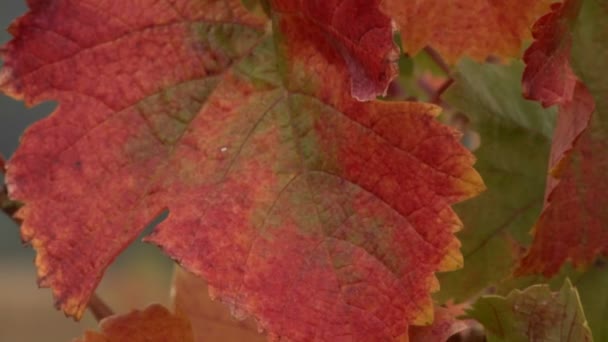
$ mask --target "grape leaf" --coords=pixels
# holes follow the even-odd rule
[[[539,19],[533,27],[533,36],[535,40],[526,51],[523,58],[526,66],[522,79],[525,97],[542,103],[544,107],[559,105],[563,107],[562,111],[571,112],[575,109],[573,103],[575,95],[575,90],[578,86],[577,97],[582,98],[584,106],[586,96],[583,87],[571,68],[570,61],[570,56],[572,41],[571,28],[575,21],[580,10],[581,1],[574,0],[553,4],[549,13]],[[551,151],[549,165],[549,170],[557,170],[573,148],[573,143],[587,126],[590,117],[588,112],[573,116],[566,114],[561,115],[564,119],[560,120],[561,124],[557,127]],[[556,183],[551,177],[548,182],[548,186],[552,187]]]
[[[577,78],[570,65],[571,38],[570,29],[571,22],[575,19],[580,7],[580,1],[567,1],[563,3],[554,3],[551,7],[551,11],[542,17],[534,24],[532,32],[535,40],[525,52],[523,59],[526,65],[522,80],[525,98],[539,101],[546,107],[556,104],[563,104],[570,101],[573,97]]]
[[[548,284],[553,291],[557,291],[567,279],[570,279],[579,294],[580,299],[585,316],[589,324],[593,336],[596,341],[604,341],[608,335],[608,328],[605,323],[606,315],[608,308],[608,292],[604,290],[608,287],[608,270],[605,260],[600,258],[592,265],[584,270],[578,269],[567,263],[560,269],[559,273],[549,278],[537,274],[511,278],[504,281],[493,288],[496,295],[505,296],[515,289],[524,289],[530,286],[540,284]]]
[[[608,292],[604,290],[608,287],[608,268],[606,268],[605,260],[599,259],[596,263],[583,271],[575,268],[571,264],[567,264],[559,271],[561,272],[550,279],[550,284],[552,288],[558,288],[561,283],[567,278],[571,279],[579,294],[584,312],[592,332],[593,336],[596,341],[604,341],[608,336],[608,328],[606,325],[606,313],[608,309]],[[531,282],[538,283],[541,276],[530,276]],[[518,278],[522,280],[527,278]]]
[[[522,291],[516,289],[506,297],[494,296],[486,296],[477,300],[469,314],[483,324],[489,334],[487,337],[489,342],[496,341],[522,342],[533,341],[573,341],[581,342],[593,340],[592,336],[585,318],[577,291],[567,279],[558,293],[552,292],[548,285],[534,285]]]
[[[427,45],[437,50],[450,64],[454,63],[461,57],[466,55],[476,60],[481,61],[492,55],[511,57],[519,55],[523,40],[529,35],[529,28],[539,16],[545,13],[551,1],[503,0],[498,1],[478,0],[453,0],[448,2],[441,0],[421,0],[417,1],[399,0],[385,0],[382,5],[385,12],[393,17],[402,32],[403,46],[406,53],[414,55]]]
[[[187,318],[178,314],[174,315],[161,305],[154,304],[141,311],[135,310],[127,314],[110,316],[104,319],[100,322],[100,332],[87,331],[83,337],[74,341],[76,342],[165,342],[169,341],[194,342],[191,325]]]
[[[546,192],[545,207],[534,227],[534,242],[516,272],[519,275],[534,273],[541,273],[548,277],[557,273],[565,261],[571,259],[577,266],[592,263],[602,246],[607,246],[604,229],[601,222],[608,222],[601,218],[602,207],[598,199],[606,196],[608,189],[602,180],[608,170],[605,166],[592,156],[603,150],[591,140],[588,133],[584,132],[574,140],[564,139],[560,132],[571,132],[579,130],[574,128],[582,126],[586,128],[584,123],[588,121],[593,110],[593,100],[586,89],[578,84],[573,101],[562,106],[559,113],[554,143],[551,150],[550,167],[553,171],[548,180]],[[592,189],[584,184],[594,184]]]
[[[459,316],[465,316],[464,306],[460,305],[455,305],[449,302],[448,302],[446,307],[436,307],[434,320],[432,325],[420,327],[410,327],[409,332],[409,342],[426,342],[430,341],[437,342],[446,342],[452,336],[471,328],[475,323],[475,321],[466,319],[458,319]]]
[[[207,285],[203,280],[196,276],[185,271],[181,267],[176,267],[172,287],[172,299],[174,311],[187,317],[192,324],[194,337],[194,341],[209,342],[240,342],[244,341],[259,342],[267,341],[265,337],[257,332],[257,328],[254,322],[250,320],[244,321],[238,321],[232,316],[227,308],[219,302],[213,301],[209,298]]]
[[[404,334],[408,324],[426,324],[432,319],[432,301],[428,293],[437,289],[436,271],[451,270],[462,264],[458,241],[453,234],[462,225],[450,205],[484,190],[481,179],[471,166],[475,158],[457,142],[457,132],[435,121],[438,107],[419,103],[358,102],[351,98],[349,68],[321,26],[301,24],[302,17],[273,13],[274,41],[265,28],[266,23],[246,12],[239,1],[183,1],[175,3],[106,1],[95,7],[87,3],[60,0],[31,4],[32,10],[11,28],[16,37],[6,48],[2,90],[32,103],[51,98],[60,101],[58,111],[29,129],[7,168],[10,195],[26,204],[17,214],[24,222],[21,235],[35,247],[40,284],[52,288],[59,308],[78,318],[108,265],[161,211],[168,210],[170,215],[145,239],[159,246],[187,270],[206,279],[212,294],[239,312],[252,314],[270,336],[299,341],[350,338],[356,341],[385,340]]]
[[[187,131],[186,127],[229,64],[254,47],[261,38],[264,21],[249,16],[237,0],[232,2],[233,10],[215,1],[183,2],[171,8],[170,3],[154,2],[115,6],[119,2],[105,2],[98,7],[74,1],[31,2],[31,11],[11,26],[10,30],[16,38],[4,47],[4,66],[0,79],[1,90],[31,104],[48,99],[59,99],[59,109],[48,118],[30,127],[23,137],[23,143],[8,164],[6,179],[11,197],[24,199],[28,203],[17,215],[25,219],[21,229],[23,239],[30,242],[37,251],[36,261],[40,285],[52,287],[58,305],[69,314],[80,316],[91,293],[97,285],[105,269],[120,251],[134,239],[142,228],[163,210],[159,206],[145,202],[146,194],[153,194],[155,181],[171,163],[166,157],[176,154],[172,144]],[[183,48],[177,48],[173,42],[182,39]],[[186,162],[181,173],[187,174],[189,170]],[[142,13],[131,17],[130,12]]]
[[[441,303],[451,298],[459,302],[467,300],[489,286],[493,285],[510,276],[520,256],[522,245],[526,246],[532,241],[527,233],[537,218],[542,208],[546,176],[544,172],[551,142],[551,136],[556,114],[554,110],[544,109],[537,103],[523,99],[521,95],[521,77],[524,66],[518,61],[508,66],[489,64],[484,65],[464,60],[457,65],[453,83],[444,94],[442,100],[471,119],[471,128],[479,133],[481,140],[480,147],[474,152],[477,159],[476,167],[489,189],[478,197],[454,207],[464,223],[464,229],[458,233],[465,259],[464,269],[439,275],[442,290],[436,295]]]
[[[585,314],[594,337],[595,341],[604,341],[608,340],[608,325],[606,325],[606,314],[608,311],[608,284],[608,269],[604,261],[590,268],[584,273],[578,272],[577,277],[572,279],[574,284],[578,290]]]
[[[316,26],[321,29],[325,40],[322,44],[330,44],[341,54],[348,67],[351,77],[351,90],[354,97],[361,100],[370,100],[375,99],[377,95],[386,95],[389,84],[398,75],[397,64],[399,52],[393,41],[393,30],[391,26],[391,19],[380,11],[379,6],[382,0],[332,0],[328,1],[290,0],[271,0],[271,6],[276,16],[282,23],[283,31],[297,30],[299,26]]]
[[[608,133],[605,124],[608,107],[604,95],[608,93],[603,76],[596,71],[602,69],[603,56],[608,56],[608,46],[604,38],[608,32],[608,28],[603,17],[608,14],[608,3],[591,1],[583,1],[580,14],[572,24],[575,28],[572,53],[572,61],[576,72],[584,83],[577,83],[571,101],[561,104],[559,118],[551,154],[551,173],[547,186],[545,207],[534,229],[534,243],[518,269],[518,274],[539,273],[549,276],[555,274],[566,260],[571,260],[577,266],[590,265],[599,254],[608,254],[608,212],[603,204],[607,198],[608,190],[608,159],[605,152],[608,147]],[[594,51],[594,58],[588,57],[589,51]]]

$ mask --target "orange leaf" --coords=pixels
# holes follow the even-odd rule
[[[160,305],[154,304],[141,311],[135,310],[127,314],[111,316],[100,321],[100,328],[101,332],[95,332],[87,331],[82,338],[75,340],[75,342],[167,342],[171,341],[188,342],[194,342],[191,326],[187,319],[184,316],[171,314],[167,309]]]
[[[437,50],[450,64],[454,63],[461,57],[465,55],[481,62],[491,55],[507,57],[518,56],[523,41],[529,34],[529,28],[538,16],[546,12],[550,1],[508,0],[491,1],[485,0],[453,0],[449,1],[441,0],[385,0],[382,5],[385,13],[392,16],[400,28],[405,52],[412,55],[417,53],[424,47],[428,45]]]
[[[230,313],[227,307],[218,301],[214,301],[209,297],[207,285],[204,280],[191,274],[179,267],[176,267],[173,281],[172,294],[172,299],[175,310],[175,312],[188,317],[193,327],[194,341],[207,342],[262,342],[267,340],[264,336],[257,332],[256,324],[250,319],[243,321],[237,321]]]

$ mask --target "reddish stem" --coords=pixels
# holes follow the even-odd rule
[[[428,94],[430,102],[436,104],[441,105],[442,103],[441,96],[449,87],[454,81],[451,78],[442,83],[438,88],[434,88],[432,85],[427,82],[422,78],[418,80],[418,85]]]
[[[429,95],[431,103],[440,104],[442,103],[440,96],[444,93],[454,81],[451,77],[451,71],[450,67],[441,56],[439,53],[429,46],[425,46],[424,50],[431,58],[441,70],[445,73],[448,78],[443,84],[436,89],[422,80],[423,79],[419,80],[419,84]]]
[[[2,184],[0,184],[0,212],[4,212],[8,216],[18,225],[20,225],[21,221],[13,216],[19,208],[19,204],[9,199],[6,187]]]
[[[449,65],[444,60],[439,53],[429,46],[427,46],[423,49],[439,67],[445,74],[449,76],[451,72]]]
[[[452,78],[449,78],[436,90],[431,100],[432,103],[440,104],[442,102],[441,97],[441,96],[450,86],[454,81]]]
[[[97,321],[98,322],[107,317],[114,315],[113,311],[97,293],[93,293],[88,303],[88,308]]]

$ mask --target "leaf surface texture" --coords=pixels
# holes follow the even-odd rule
[[[438,289],[434,272],[454,269],[462,264],[458,241],[453,234],[462,224],[450,206],[483,190],[483,183],[472,167],[475,158],[459,144],[456,132],[434,120],[439,110],[433,105],[417,103],[358,102],[351,97],[352,68],[327,35],[327,26],[302,24],[306,17],[272,10],[273,38],[266,21],[247,12],[239,1],[105,2],[93,5],[81,1],[31,2],[31,11],[11,27],[16,38],[5,47],[5,63],[0,82],[4,91],[31,104],[52,98],[60,103],[56,112],[27,130],[21,146],[8,165],[7,182],[12,197],[26,204],[17,215],[24,221],[21,235],[37,249],[36,262],[41,285],[51,287],[60,309],[78,318],[111,261],[158,215],[168,209],[169,215],[147,238],[192,273],[207,280],[212,295],[239,312],[251,314],[271,337],[298,341],[325,340],[384,341],[403,335],[408,325],[431,323],[433,306],[429,293]]]

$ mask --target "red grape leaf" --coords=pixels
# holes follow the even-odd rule
[[[459,316],[464,316],[465,312],[464,309],[465,309],[464,305],[455,305],[448,301],[446,307],[436,307],[434,320],[432,325],[420,327],[409,327],[409,342],[427,342],[431,341],[436,342],[446,342],[450,337],[473,327],[476,323],[472,320],[464,319],[458,319]]]
[[[580,1],[568,1],[564,3],[556,3],[551,6],[552,11],[543,16],[534,24],[532,33],[535,40],[525,52],[523,59],[526,64],[522,82],[525,97],[529,99],[539,101],[546,107],[571,101],[577,79],[569,64],[571,45],[570,22],[575,19],[580,7]]]
[[[576,127],[589,122],[594,106],[593,100],[587,90],[579,84],[575,93],[575,99],[561,107],[555,132],[554,142],[552,146],[550,161],[553,172],[548,178],[546,192],[545,206],[534,228],[534,241],[526,256],[521,262],[516,274],[542,273],[548,277],[556,273],[568,258],[578,265],[588,264],[594,260],[599,250],[608,246],[608,235],[602,225],[602,220],[598,214],[602,212],[603,201],[599,200],[608,194],[608,183],[600,180],[605,178],[606,166],[591,156],[601,155],[607,146],[605,141],[594,141],[588,130],[571,140],[564,132],[572,132]],[[594,184],[590,188],[585,184]]]
[[[550,1],[506,0],[493,1],[483,0],[421,0],[417,1],[401,0],[385,0],[382,5],[385,12],[393,17],[402,32],[403,45],[405,52],[414,55],[427,45],[436,49],[451,65],[464,55],[468,56],[481,62],[491,55],[510,57],[519,55],[523,40],[529,35],[529,28],[538,17],[546,12]]]
[[[334,0],[320,1],[298,0],[272,0],[271,5],[275,14],[289,25],[296,25],[294,28],[283,26],[286,30],[297,29],[297,25],[316,26],[322,30],[324,40],[336,49],[342,56],[348,67],[351,78],[351,90],[354,97],[361,100],[370,100],[375,99],[377,95],[385,95],[390,83],[398,74],[397,63],[399,52],[393,41],[393,30],[391,26],[391,19],[380,11],[379,7],[382,0]]]
[[[120,251],[135,239],[144,226],[163,210],[160,206],[145,201],[157,182],[163,180],[162,170],[172,163],[167,156],[177,154],[172,145],[186,132],[186,125],[198,111],[220,75],[227,75],[226,68],[260,42],[265,22],[249,16],[237,0],[228,3],[213,1],[182,1],[172,6],[170,2],[103,2],[96,6],[78,1],[57,0],[30,3],[31,11],[12,25],[10,29],[15,38],[3,48],[4,66],[0,75],[0,87],[4,92],[33,104],[49,99],[59,99],[59,109],[48,118],[30,127],[23,137],[23,143],[8,164],[6,179],[11,196],[29,202],[17,215],[25,219],[21,229],[23,239],[30,242],[37,251],[36,261],[40,286],[52,287],[58,307],[79,318],[106,268]],[[185,178],[192,169],[185,161],[182,172]],[[240,38],[222,42],[224,36],[231,37],[238,34]],[[190,143],[188,139],[181,139],[182,145]]]
[[[135,310],[127,314],[110,316],[104,319],[100,322],[100,332],[87,331],[83,337],[74,342],[165,342],[169,341],[194,342],[191,325],[187,318],[182,315],[174,315],[161,305],[154,304],[141,311]]]
[[[545,107],[556,105],[571,108],[561,110],[571,114],[562,114],[561,124],[557,125],[552,146],[551,155],[549,164],[551,172],[557,172],[565,158],[573,148],[573,143],[588,125],[591,112],[581,113],[573,116],[573,111],[580,111],[583,107],[587,107],[586,100],[589,95],[584,94],[585,90],[571,68],[570,59],[572,40],[571,28],[580,10],[581,1],[575,0],[552,4],[552,11],[542,17],[534,24],[533,33],[535,40],[524,54],[524,61],[526,65],[522,79],[525,98],[538,101]],[[574,96],[577,86],[577,97],[583,100],[580,107],[575,110],[573,102],[578,101]],[[556,182],[550,178],[548,182],[548,194]]]
[[[266,341],[265,336],[257,332],[257,328],[254,322],[250,319],[243,321],[236,320],[230,313],[227,307],[218,301],[214,301],[209,298],[207,285],[204,280],[186,271],[176,266],[171,293],[174,311],[189,318],[193,328],[194,341],[207,342],[240,342],[244,341],[251,342],[261,342]]]
[[[408,324],[428,324],[432,318],[432,303],[429,292],[437,289],[436,271],[455,269],[463,262],[453,233],[462,226],[450,205],[484,190],[480,177],[471,167],[474,157],[458,143],[457,133],[433,119],[440,109],[430,104],[413,103],[359,102],[351,98],[348,66],[320,26],[303,24],[303,17],[275,14],[275,40],[267,34],[263,24],[245,12],[238,1],[193,1],[136,3],[106,1],[94,8],[83,2],[57,0],[31,4],[33,10],[12,27],[16,37],[7,47],[1,88],[32,103],[54,98],[61,104],[55,113],[30,128],[9,164],[7,175],[10,195],[26,204],[17,214],[24,222],[21,235],[36,248],[40,284],[52,287],[57,303],[65,312],[78,318],[108,265],[161,212],[168,209],[169,215],[148,238],[191,272],[207,280],[211,293],[238,312],[251,313],[269,334],[297,341],[332,340],[348,336],[357,341],[381,340],[403,335]]]
[[[608,253],[608,213],[603,204],[608,198],[608,158],[605,152],[608,147],[608,133],[605,124],[608,107],[606,100],[605,76],[596,71],[601,70],[604,60],[596,57],[608,53],[608,45],[603,38],[608,32],[608,28],[602,16],[608,15],[608,8],[606,4],[594,6],[595,1],[586,1],[579,13],[578,7],[574,15],[563,11],[562,16],[568,16],[570,30],[575,33],[574,39],[570,38],[574,47],[572,51],[572,62],[579,66],[576,71],[584,83],[577,82],[571,99],[560,103],[560,112],[553,142],[550,161],[551,174],[548,180],[546,192],[545,207],[534,229],[534,242],[526,257],[522,261],[517,274],[541,273],[549,277],[557,272],[566,260],[570,260],[577,266],[584,266],[593,262],[598,255]],[[564,19],[554,21],[555,25],[546,27],[547,30],[562,30],[560,24]],[[565,7],[575,8],[573,4],[566,2]],[[594,56],[588,56],[590,51],[595,51]]]

